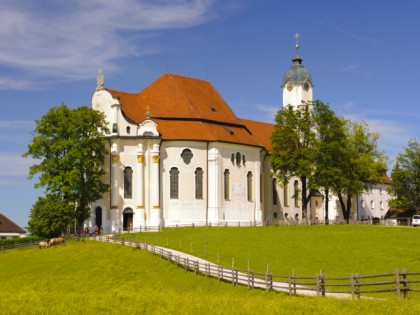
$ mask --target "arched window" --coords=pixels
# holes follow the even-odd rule
[[[236,163],[235,162],[235,154],[233,153],[232,152],[231,159],[232,164]]]
[[[246,163],[246,159],[245,155],[242,155],[242,163],[245,167]]]
[[[371,209],[374,209],[375,207],[373,199],[371,202]]]
[[[193,157],[192,151],[189,149],[184,149],[181,154],[181,156],[185,164],[189,165]]]
[[[124,198],[127,199],[131,199],[132,197],[132,177],[133,171],[131,167],[125,167],[123,172],[124,178]]]
[[[253,177],[252,172],[248,172],[247,177],[247,197],[248,201],[252,201],[253,199],[252,188],[253,190]]]
[[[179,172],[177,168],[176,167],[172,167],[170,171],[170,198],[173,199],[178,199],[179,197]]]
[[[297,179],[294,183],[294,201],[295,207],[299,207],[299,185]]]
[[[284,196],[283,195],[284,199],[284,206],[288,207],[289,205],[289,183],[287,182],[284,183],[284,188],[283,192]]]
[[[127,134],[130,134],[131,130],[130,126],[127,126],[126,129]]]
[[[278,200],[277,185],[277,181],[278,180],[274,179],[272,181],[272,187],[273,201],[273,205],[277,205],[278,204]]]
[[[384,205],[383,201],[380,201],[380,210],[384,210]]]
[[[225,200],[229,200],[230,198],[230,173],[228,169],[227,168],[224,172],[224,198]]]
[[[241,162],[241,155],[238,151],[236,154],[236,165],[239,166],[240,166]]]
[[[203,199],[203,172],[202,168],[197,168],[195,172],[195,193],[196,199]]]

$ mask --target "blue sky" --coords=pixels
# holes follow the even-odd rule
[[[410,138],[420,138],[420,84],[420,42],[418,34],[420,27],[420,2],[415,0],[345,1],[211,0],[117,0],[60,0],[52,1],[2,0],[0,6],[0,114],[0,211],[21,226],[26,226],[31,206],[44,191],[34,189],[34,181],[27,180],[28,166],[35,161],[21,158],[21,154],[26,151],[36,121],[51,108],[64,102],[71,107],[89,105],[95,87],[98,69],[102,67],[105,78],[105,87],[137,93],[167,71],[182,75],[209,80],[233,110],[238,117],[270,122],[283,101],[280,86],[283,74],[291,64],[295,43],[294,34],[298,31],[301,35],[299,42],[304,65],[311,73],[315,87],[313,97],[329,104],[336,113],[356,121],[365,120],[369,125],[371,131],[380,133],[380,149],[393,159],[398,153],[402,153]]]

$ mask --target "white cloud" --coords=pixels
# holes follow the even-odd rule
[[[21,175],[27,176],[29,173],[29,167],[34,164],[38,163],[40,162],[30,158],[24,158],[19,154],[15,154],[12,153],[8,154],[4,154],[0,155],[0,176],[23,176]]]
[[[71,80],[87,79],[95,75],[100,67],[104,68],[108,73],[117,70],[115,59],[127,56],[147,54],[150,50],[142,43],[150,31],[156,30],[189,27],[203,23],[215,17],[212,10],[214,0],[180,0],[176,1],[164,0],[157,1],[113,0],[80,0],[60,1],[55,3],[40,1],[7,0],[2,3],[0,14],[0,39],[2,46],[0,53],[0,64],[35,77],[50,77]],[[29,83],[19,79],[0,78],[0,88],[8,88],[23,89],[28,88]]]
[[[348,72],[355,72],[359,71],[360,67],[360,65],[358,64],[352,64],[345,66],[340,69],[341,71]]]
[[[35,122],[30,120],[0,120],[0,145],[3,143],[26,144],[29,143],[32,137],[31,134],[35,127]]]
[[[278,110],[280,109],[279,106],[267,105],[261,104],[257,104],[257,109],[261,112],[263,113],[263,117],[258,119],[260,119],[266,122],[273,123],[273,120]],[[255,118],[256,117],[252,118],[255,119]]]

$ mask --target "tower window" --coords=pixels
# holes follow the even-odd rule
[[[130,126],[127,126],[126,129],[127,134],[130,134],[131,129]]]

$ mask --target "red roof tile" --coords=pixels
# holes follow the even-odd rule
[[[139,93],[129,93],[107,89],[113,96],[119,100],[123,114],[138,124],[146,119],[146,106],[149,105],[151,119],[158,124],[158,130],[164,140],[188,140],[219,141],[257,146],[264,146],[272,135],[268,135],[267,141],[262,141],[251,132],[244,120],[238,119],[231,109],[211,84],[207,81],[166,73]]]

